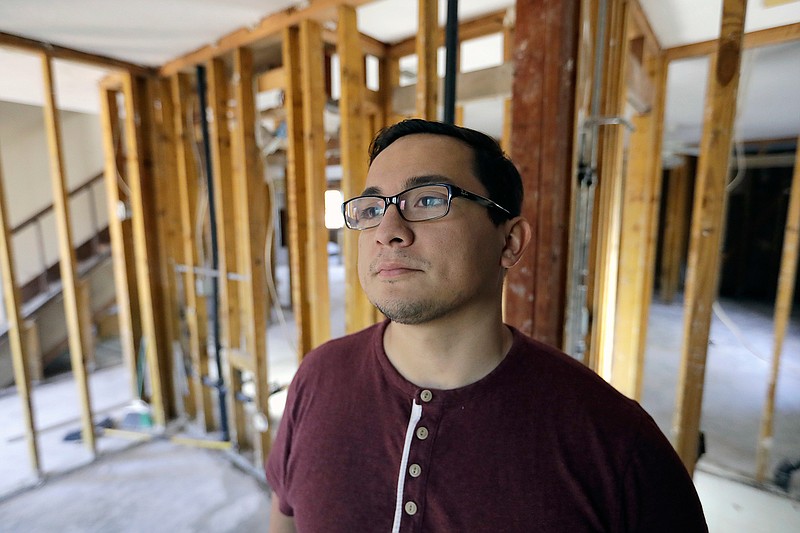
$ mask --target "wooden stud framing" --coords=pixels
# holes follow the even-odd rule
[[[173,121],[174,115],[169,80],[164,77],[153,82],[154,98],[155,107],[158,115],[154,121],[154,130],[153,141],[155,194],[152,199],[156,205],[159,249],[158,260],[162,305],[161,322],[163,330],[165,352],[162,353],[162,362],[170,369],[175,368],[174,347],[180,338],[179,306],[177,299],[177,273],[174,268],[182,254],[182,248],[180,238],[180,211],[174,208],[178,201],[176,139]],[[195,416],[195,408],[194,398],[189,389],[181,390],[182,402],[190,418]]]
[[[318,23],[335,20],[337,6],[345,4],[356,7],[374,0],[316,0],[303,9],[290,8],[266,17],[259,22],[255,27],[238,29],[224,36],[215,42],[169,62],[161,67],[160,72],[161,76],[170,76],[180,71],[206,62],[223,54],[271,37],[277,37],[281,32],[306,20],[314,21]]]
[[[146,108],[147,82],[128,73],[123,79],[123,88],[125,99],[125,120],[124,125],[127,162],[127,173],[132,211],[134,250],[138,293],[145,358],[147,363],[151,389],[150,404],[155,425],[165,427],[169,407],[162,372],[159,355],[164,353],[155,316],[160,312],[155,275],[151,276],[153,258],[155,245],[152,210],[152,206],[148,205],[147,199],[151,197],[152,180],[146,172],[146,150],[143,139],[149,138],[149,114]]]
[[[178,197],[181,225],[181,238],[183,249],[183,264],[187,267],[184,278],[185,315],[189,338],[190,355],[192,362],[192,371],[189,377],[190,390],[194,391],[196,409],[206,431],[216,430],[211,391],[209,387],[204,386],[203,378],[209,376],[208,340],[208,321],[206,299],[204,295],[197,293],[197,280],[193,269],[199,266],[198,240],[203,235],[196,235],[198,188],[197,164],[193,156],[193,132],[187,124],[188,113],[194,113],[193,108],[187,103],[191,101],[188,75],[178,73],[170,79],[173,103],[176,146]]]
[[[499,10],[476,18],[471,20],[459,23],[459,39],[462,43],[469,40],[497,33],[504,32],[509,28],[506,24],[506,10]],[[395,59],[414,54],[416,50],[416,37],[412,37],[391,45],[388,56]],[[436,36],[435,47],[444,46],[444,36],[443,32],[438,32]]]
[[[640,363],[637,373],[635,395],[637,399],[641,397],[643,384],[643,374],[650,305],[652,301],[655,281],[657,245],[660,217],[661,196],[663,187],[663,176],[662,153],[667,84],[667,63],[660,50],[654,50],[655,55],[646,60],[645,67],[650,71],[655,89],[652,113],[655,128],[650,138],[651,163],[648,170],[653,184],[650,199],[649,219],[643,219],[647,225],[645,255],[644,263],[646,267],[644,273],[641,312],[638,318],[640,324],[637,357]]]
[[[59,250],[61,279],[68,333],[68,339],[72,370],[81,402],[82,439],[86,447],[92,454],[96,454],[96,446],[87,374],[81,337],[81,329],[77,296],[77,275],[75,254],[70,223],[70,214],[66,175],[64,168],[59,116],[56,101],[51,58],[46,54],[41,55],[43,70],[45,127],[47,134],[54,203],[53,203],[59,237]]]
[[[290,270],[293,309],[297,332],[297,355],[300,360],[312,347],[311,305],[310,284],[305,271],[309,261],[307,245],[309,232],[306,181],[305,144],[303,133],[303,103],[304,97],[300,73],[301,63],[299,30],[295,28],[286,28],[283,33],[283,67],[287,73],[287,83],[285,98],[288,138],[287,163],[287,200]]]
[[[339,110],[341,119],[340,146],[342,173],[342,193],[346,199],[362,194],[368,168],[367,152],[369,140],[366,136],[368,118],[364,108],[365,79],[363,55],[357,35],[356,13],[354,8],[342,5],[339,9],[338,38],[338,51],[341,73],[341,93]],[[346,332],[352,333],[374,323],[374,314],[373,307],[362,290],[359,279],[357,267],[358,249],[358,232],[345,230],[344,239]]]
[[[330,338],[330,312],[328,278],[327,230],[324,224],[324,195],[327,185],[325,172],[326,162],[325,152],[326,142],[324,135],[323,115],[326,96],[325,95],[324,53],[319,24],[309,20],[304,20],[300,25],[301,78],[303,97],[303,131],[305,158],[306,216],[308,221],[307,242],[307,263],[306,278],[309,284],[309,294],[313,299],[313,313],[309,315],[312,334],[312,347],[318,346]]]
[[[800,40],[800,22],[797,23],[750,32],[744,35],[742,47],[746,49],[779,44],[790,41]],[[667,61],[670,61],[714,54],[719,44],[716,39],[672,48],[670,48],[664,51]]]
[[[244,281],[239,283],[246,351],[252,362],[255,395],[253,399],[257,415],[269,421],[269,401],[267,337],[269,301],[266,282],[267,270],[271,265],[265,263],[264,247],[269,223],[267,214],[272,212],[271,205],[264,182],[264,175],[255,135],[256,115],[253,90],[253,66],[252,51],[241,47],[234,52],[234,88],[236,104],[236,123],[234,131],[236,152],[234,156],[235,167],[234,180],[235,185],[237,245],[239,252],[239,269]],[[256,431],[256,467],[262,469],[271,446],[271,436],[269,430]]]
[[[129,371],[132,398],[138,398],[136,356],[131,309],[126,261],[124,234],[119,209],[121,198],[118,180],[118,170],[116,147],[120,138],[119,123],[119,113],[117,101],[117,91],[101,87],[100,96],[101,123],[103,132],[106,194],[116,299],[119,327],[119,338],[124,361]]]
[[[669,303],[673,301],[677,292],[680,279],[680,269],[685,257],[687,228],[690,217],[688,210],[688,201],[689,173],[688,162],[684,157],[684,163],[670,170],[666,194],[662,252],[661,257],[660,295],[662,301]]]
[[[438,21],[438,0],[418,0],[418,31],[416,39],[416,53],[418,60],[415,107],[417,117],[429,120],[436,120],[437,116],[438,88],[437,59],[437,36],[439,32]]]
[[[242,403],[235,400],[235,394],[241,390],[241,371],[232,362],[232,354],[240,349],[241,326],[238,282],[230,278],[230,274],[238,272],[236,242],[236,219],[233,187],[231,137],[227,119],[228,105],[228,84],[225,63],[218,58],[208,62],[208,101],[211,112],[209,120],[213,169],[214,197],[217,226],[217,239],[219,254],[218,270],[219,296],[219,317],[221,325],[221,343],[226,354],[228,387],[231,399],[229,405],[233,430],[232,435],[240,444],[244,444],[246,432],[245,413]]]
[[[2,289],[8,326],[8,338],[11,350],[15,384],[22,408],[23,422],[31,467],[39,478],[42,474],[35,422],[35,418],[31,400],[31,382],[28,361],[27,346],[23,339],[23,321],[20,311],[20,292],[17,284],[6,198],[1,164],[0,166],[0,273],[2,277]]]
[[[723,230],[727,181],[741,60],[741,45],[747,0],[724,0],[719,51],[711,62],[706,100],[706,111],[697,173],[685,301],[684,336],[675,415],[673,424],[676,450],[691,474],[697,459],[703,389],[712,307],[717,295],[722,234]]]
[[[797,141],[793,177],[786,221],[780,270],[774,314],[774,336],[771,367],[766,398],[763,411],[757,447],[756,468],[756,479],[760,482],[764,481],[768,473],[769,459],[773,438],[773,423],[776,392],[783,346],[792,306],[797,269],[800,234],[800,136]]]
[[[580,1],[566,0],[545,3],[534,0],[517,1],[517,19],[514,50],[515,63],[511,133],[511,156],[519,168],[526,192],[521,212],[532,223],[533,241],[517,266],[508,273],[505,292],[505,319],[526,333],[554,346],[560,346],[562,341],[569,209],[573,179],[573,162],[575,65],[577,54],[578,21]]]
[[[0,32],[0,46],[7,46],[33,52],[46,53],[51,59],[60,59],[111,68],[120,69],[140,75],[150,75],[154,73],[152,69],[132,63],[104,56],[88,53],[73,49],[31,39],[16,35]]]
[[[601,126],[600,133],[599,185],[593,217],[593,228],[592,245],[594,258],[591,275],[593,279],[590,308],[591,322],[587,364],[607,380],[611,379],[613,340],[615,325],[619,242],[620,236],[623,175],[624,125],[618,124]],[[621,0],[611,0],[608,7],[608,27],[602,112],[603,116],[618,117],[624,115],[626,87],[625,83],[628,55],[627,37],[629,17],[628,2]]]
[[[383,115],[384,119],[380,124],[381,127],[387,126],[402,121],[405,117],[395,112],[393,102],[393,92],[395,88],[399,86],[400,71],[398,58],[387,57],[381,60],[380,65],[380,93],[383,100]],[[373,128],[376,132],[378,130]]]
[[[647,272],[650,267],[647,263],[651,235],[649,221],[656,206],[653,200],[656,194],[655,185],[650,169],[653,155],[652,137],[654,133],[654,117],[650,113],[633,117],[635,131],[631,136],[626,178],[624,187],[619,266],[619,278],[617,288],[616,329],[615,333],[611,382],[617,389],[633,399],[640,399],[640,388],[643,365],[643,351],[639,345],[641,328],[646,329],[647,324],[641,320],[649,303],[645,301]]]

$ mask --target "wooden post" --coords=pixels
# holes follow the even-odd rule
[[[303,97],[303,131],[305,155],[306,216],[308,221],[307,262],[306,278],[309,284],[309,294],[313,299],[313,311],[310,315],[310,320],[312,335],[312,347],[318,346],[330,338],[330,312],[328,278],[327,230],[324,224],[324,194],[327,187],[325,150],[326,142],[324,133],[323,116],[325,101],[325,79],[323,63],[323,43],[319,24],[310,20],[305,20],[300,24],[301,77]]]
[[[678,289],[680,278],[680,269],[685,257],[687,223],[690,217],[688,210],[689,164],[686,157],[680,166],[670,169],[667,187],[661,261],[660,292],[661,300],[670,304],[674,299]]]
[[[79,320],[81,336],[81,342],[84,355],[84,361],[87,368],[93,370],[96,365],[94,336],[92,331],[93,327],[93,321],[91,303],[91,287],[88,279],[80,278],[76,280],[77,294],[76,292],[79,315]]]
[[[242,403],[233,398],[241,388],[241,372],[232,363],[232,354],[240,348],[241,327],[238,283],[228,276],[238,272],[236,244],[236,224],[232,169],[231,139],[227,116],[228,108],[228,85],[224,62],[218,58],[208,62],[209,96],[208,100],[211,113],[209,120],[215,197],[214,202],[217,225],[217,239],[219,254],[218,278],[219,288],[219,315],[221,326],[221,343],[226,354],[228,387],[230,394],[229,407],[234,434],[240,443],[246,433],[245,414]]]
[[[723,0],[720,46],[717,54],[711,60],[706,97],[706,109],[697,175],[686,288],[683,348],[674,421],[675,446],[689,473],[693,472],[697,459],[703,389],[712,307],[717,295],[724,212],[731,146],[740,70],[741,46],[747,0]]]
[[[152,186],[151,179],[145,172],[145,153],[144,140],[148,137],[144,130],[150,118],[144,104],[147,90],[146,81],[128,74],[123,77],[123,90],[125,97],[125,119],[124,126],[126,147],[127,167],[132,213],[132,228],[137,282],[145,357],[147,363],[151,389],[150,404],[155,425],[163,427],[166,423],[167,415],[167,403],[161,365],[159,361],[160,346],[155,315],[161,312],[158,306],[155,272],[151,278],[151,265],[155,233],[153,225],[152,207],[146,202],[146,198],[151,197],[149,190]]]
[[[381,128],[401,121],[406,117],[397,114],[393,106],[393,90],[399,86],[400,71],[399,66],[399,58],[389,55],[380,62],[380,94],[383,101],[383,114],[385,121],[379,125],[380,128],[375,128],[375,133]]]
[[[798,246],[800,239],[800,137],[797,139],[794,170],[786,221],[780,270],[774,314],[774,335],[771,370],[768,385],[767,395],[763,411],[757,448],[756,469],[756,479],[760,482],[764,482],[769,465],[769,456],[772,448],[773,434],[773,422],[776,391],[779,374],[782,351],[793,301],[798,259]]]
[[[234,130],[237,152],[234,157],[236,170],[234,177],[236,181],[237,227],[240,264],[239,269],[244,279],[240,284],[240,295],[247,351],[252,360],[252,368],[255,391],[254,403],[257,416],[267,423],[262,426],[256,425],[256,467],[262,469],[270,449],[271,439],[269,428],[269,402],[267,334],[269,302],[266,281],[267,270],[271,266],[265,263],[264,247],[266,239],[271,200],[264,185],[264,174],[255,135],[256,115],[253,90],[253,58],[250,49],[241,48],[234,51],[234,85],[236,101],[236,126]]]
[[[418,30],[416,40],[416,52],[418,60],[418,65],[416,91],[416,117],[435,121],[437,117],[438,87],[437,58],[437,35],[439,30],[438,21],[438,0],[418,0]]]
[[[650,305],[652,301],[655,279],[657,247],[663,179],[662,153],[664,118],[666,106],[667,76],[667,62],[659,51],[657,56],[647,61],[647,65],[651,72],[655,88],[655,92],[652,113],[654,124],[654,130],[650,139],[652,157],[649,172],[652,183],[652,192],[650,199],[649,219],[644,221],[648,226],[646,232],[645,269],[643,281],[643,292],[641,297],[644,304],[641,308],[641,314],[638,318],[640,324],[639,333],[637,358],[640,363],[637,373],[634,392],[635,398],[641,398],[643,384],[646,343],[649,320]]]
[[[512,123],[512,98],[505,98],[503,102],[503,123],[500,143],[503,150],[508,154],[511,152],[511,137],[512,133],[511,129]],[[503,60],[505,64],[514,60],[514,30],[512,26],[508,25],[504,25],[502,34],[503,36]]]
[[[158,260],[162,304],[161,322],[163,330],[165,351],[162,355],[162,360],[170,370],[175,368],[175,345],[179,344],[180,334],[179,306],[177,295],[177,275],[174,265],[181,263],[182,245],[180,238],[180,210],[175,208],[178,203],[177,162],[176,148],[177,140],[174,128],[174,112],[171,95],[170,82],[166,77],[153,82],[155,107],[158,115],[154,121],[153,150],[155,162],[155,193],[153,199],[156,203],[159,250]],[[191,390],[187,389],[180,391],[184,408],[190,418],[194,418],[196,408]]]
[[[340,146],[342,173],[342,193],[345,198],[350,198],[361,194],[364,188],[368,166],[367,116],[364,107],[366,89],[364,85],[364,61],[357,29],[355,8],[348,6],[340,6],[338,11],[339,17],[337,33],[337,50],[340,62],[341,80],[340,115],[341,119]],[[374,323],[373,307],[362,290],[359,279],[357,267],[358,249],[358,232],[345,230],[344,239],[346,331],[350,334]]]
[[[3,295],[8,326],[8,337],[11,351],[15,385],[21,402],[23,419],[30,463],[37,477],[41,477],[42,473],[34,415],[31,399],[31,382],[28,364],[27,346],[23,339],[23,321],[20,311],[20,292],[16,280],[16,269],[13,253],[4,182],[2,174],[2,165],[0,165],[0,273],[2,277]]]
[[[134,346],[133,329],[126,261],[124,236],[122,222],[125,215],[120,213],[121,200],[118,173],[116,147],[120,138],[119,123],[119,112],[117,102],[117,91],[107,88],[101,88],[100,97],[101,124],[103,131],[106,194],[116,298],[117,312],[119,323],[119,338],[123,357],[129,373],[132,398],[138,398],[136,355]]]
[[[202,417],[202,424],[206,431],[216,430],[216,424],[214,416],[211,389],[203,384],[203,378],[209,376],[208,345],[208,320],[205,294],[197,294],[197,280],[193,269],[199,265],[198,240],[203,236],[196,234],[195,226],[197,219],[198,181],[197,164],[193,156],[194,133],[187,124],[187,114],[195,112],[191,106],[187,104],[190,100],[189,77],[185,74],[176,74],[171,79],[176,147],[178,198],[181,223],[181,238],[183,249],[183,264],[187,267],[184,277],[184,289],[186,304],[186,319],[192,363],[192,371],[188,379],[194,394],[198,418]]]
[[[644,301],[648,254],[650,234],[650,221],[655,189],[650,168],[653,155],[652,137],[654,129],[654,119],[651,114],[634,116],[633,123],[635,130],[631,137],[624,190],[619,265],[619,277],[617,289],[616,327],[614,343],[611,383],[619,390],[631,398],[638,400],[640,395],[639,384],[643,365],[642,352],[639,342],[641,337],[640,330],[648,325],[641,321],[645,308],[650,303]]]
[[[611,380],[615,323],[622,199],[624,135],[624,124],[607,124],[600,127],[599,144],[598,190],[593,214],[591,282],[590,305],[590,326],[587,364],[607,380]],[[608,11],[608,23],[602,114],[608,117],[621,117],[624,113],[627,89],[625,82],[627,77],[629,4],[622,0],[610,0]]]
[[[33,319],[23,320],[23,343],[25,347],[24,353],[27,361],[27,366],[29,373],[29,378],[31,382],[37,382],[42,380],[44,376],[41,346],[39,338],[38,323]]]
[[[50,56],[41,54],[43,71],[45,127],[47,134],[54,201],[54,208],[59,237],[60,268],[72,370],[76,383],[81,404],[82,440],[89,451],[95,456],[96,448],[92,411],[84,355],[78,305],[76,263],[70,220],[70,214],[66,175],[64,168],[59,115],[55,100],[55,89]]]
[[[305,141],[303,134],[303,103],[304,97],[300,73],[301,65],[299,32],[297,28],[286,28],[283,33],[283,65],[287,75],[287,85],[285,95],[285,105],[287,117],[288,144],[287,155],[287,202],[291,287],[294,316],[297,330],[297,355],[299,361],[312,347],[311,302],[310,285],[306,272],[306,268],[309,262],[307,245],[309,232],[306,182]]]
[[[518,265],[509,271],[506,282],[506,320],[524,332],[554,346],[562,346],[570,199],[572,193],[575,84],[575,65],[577,54],[579,0],[565,0],[546,2],[539,0],[518,0],[514,52],[513,104],[511,130],[511,156],[520,171],[526,193],[521,212],[532,224],[533,240]]]

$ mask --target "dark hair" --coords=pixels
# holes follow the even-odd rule
[[[401,137],[414,134],[431,134],[448,136],[459,140],[470,146],[474,155],[474,171],[476,176],[488,191],[488,197],[509,211],[512,218],[520,215],[523,192],[523,187],[520,175],[513,162],[509,159],[495,140],[487,135],[478,131],[445,123],[418,119],[408,119],[383,129],[376,135],[369,148],[369,159],[370,165],[381,152]],[[499,224],[508,219],[508,215],[497,209],[489,209],[490,217],[495,224]]]

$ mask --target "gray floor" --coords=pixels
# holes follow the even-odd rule
[[[100,459],[93,461],[82,445],[62,440],[65,434],[79,426],[74,382],[66,377],[36,387],[34,398],[46,477],[37,489],[24,489],[38,483],[28,465],[17,397],[7,392],[0,399],[0,532],[70,531],[81,532],[173,531],[186,532],[265,531],[269,504],[268,490],[259,479],[237,467],[226,452],[194,448],[161,441],[138,444],[107,437],[99,438]],[[765,389],[772,335],[771,308],[722,301],[722,305],[750,348],[745,348],[728,327],[716,318],[712,327],[702,425],[707,437],[708,451],[694,477],[713,532],[782,533],[800,531],[800,472],[795,477],[791,497],[752,487],[756,438]],[[655,303],[652,308],[643,403],[669,436],[676,389],[682,327],[680,304],[666,305]],[[800,321],[795,320],[790,328],[778,396],[773,463],[783,457],[798,457],[800,449]],[[120,417],[130,402],[130,386],[122,365],[95,371],[90,378],[92,396],[97,416]],[[297,363],[290,340],[294,335],[290,315],[286,327],[277,322],[269,330],[270,378],[281,382],[291,378]],[[279,417],[284,397],[278,393],[271,401],[272,414]],[[342,314],[335,315],[334,334],[342,334]],[[341,309],[341,294],[334,292],[332,308]]]

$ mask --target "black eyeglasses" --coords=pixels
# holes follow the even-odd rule
[[[409,188],[394,196],[366,195],[353,198],[343,203],[342,210],[346,226],[351,229],[358,230],[363,230],[375,227],[379,225],[390,204],[396,205],[401,216],[405,220],[411,222],[427,221],[445,217],[449,212],[452,200],[456,197],[462,197],[489,208],[498,210],[510,217],[510,212],[492,200],[465,190],[450,184],[427,184]]]

